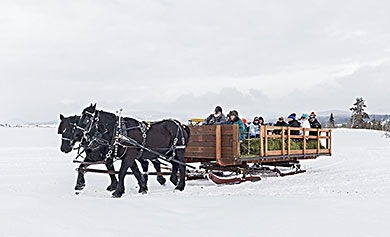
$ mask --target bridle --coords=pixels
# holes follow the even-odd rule
[[[64,141],[68,141],[72,147],[75,143],[76,143],[73,136],[76,128],[76,122],[69,122],[69,124],[71,127],[71,133],[70,131],[71,137],[66,137],[65,134],[66,130],[67,132],[67,128],[65,128],[62,132],[61,140],[62,139]]]
[[[92,128],[93,122],[94,119],[96,114],[96,109],[95,112],[92,113],[88,111],[83,111],[83,113],[81,117],[80,118],[78,123],[76,123],[76,128],[82,131],[83,131],[84,135],[88,133],[89,133]],[[81,125],[85,125],[85,128],[81,126]]]

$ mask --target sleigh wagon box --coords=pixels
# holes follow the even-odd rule
[[[208,125],[206,126],[196,126],[190,127],[191,131],[189,143],[186,149],[185,156],[186,162],[191,162],[214,163],[220,166],[232,166],[241,165],[247,163],[272,164],[279,164],[285,162],[293,162],[302,159],[313,159],[319,156],[330,156],[332,153],[332,131],[329,129],[313,129],[284,127],[266,126],[262,126],[260,130],[260,137],[252,139],[251,138],[239,141],[239,134],[238,125]],[[297,133],[301,135],[292,135]]]

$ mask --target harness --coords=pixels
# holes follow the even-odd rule
[[[108,146],[109,148],[104,161],[105,164],[108,159],[113,159],[115,161],[122,159],[128,148],[135,148],[139,149],[137,159],[141,159],[145,151],[146,151],[155,155],[160,159],[171,162],[173,162],[193,168],[185,163],[174,159],[177,149],[186,149],[186,144],[184,134],[185,134],[183,128],[186,126],[177,121],[172,119],[168,120],[174,122],[177,126],[176,135],[170,148],[160,148],[164,150],[168,149],[164,154],[146,146],[148,132],[153,125],[151,122],[138,122],[138,126],[128,127],[120,114],[121,110],[116,117],[116,122],[114,128],[113,136],[110,141],[103,139],[102,136],[108,132],[107,126],[103,133],[99,132],[99,121],[100,111],[96,111],[92,113],[84,111],[90,117],[85,129],[77,125],[77,128],[83,130],[83,139],[86,139],[88,145],[86,146],[90,149],[97,149],[101,146]],[[128,131],[139,129],[142,135],[142,142],[140,143],[128,135]],[[119,147],[125,148],[125,150],[120,157],[118,155]],[[95,132],[92,136],[90,133],[95,123]],[[98,147],[93,147],[93,143],[97,143]],[[181,145],[177,145],[180,138],[181,138]],[[80,146],[79,148],[78,155],[76,159],[80,156]],[[172,152],[171,156],[168,155]]]

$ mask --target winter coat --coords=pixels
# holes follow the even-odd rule
[[[259,136],[260,132],[260,124],[256,124],[252,123],[250,125],[249,132],[251,137],[254,137]]]
[[[205,120],[204,119],[203,125],[217,125],[226,124],[227,122],[226,116],[222,113],[220,116],[216,117],[215,116],[214,114],[209,115]]]
[[[316,118],[315,121],[311,122],[312,121],[309,121],[311,126],[311,128],[317,128],[321,129],[322,127],[320,123]],[[315,131],[310,131],[309,136],[317,136],[317,132]]]
[[[304,128],[311,128],[310,122],[307,120],[301,120],[301,127]],[[303,135],[303,131],[300,131],[300,134]],[[308,131],[307,133],[306,131],[306,136],[309,135]]]
[[[229,121],[228,124],[238,124],[239,126],[239,137],[240,141],[245,140],[246,136],[246,128],[244,122],[240,119],[239,118],[234,121]]]
[[[291,127],[295,127],[299,128],[300,127],[300,123],[296,120],[295,119],[293,120],[288,122],[290,128]],[[291,131],[290,134],[293,135],[299,135],[299,131]]]
[[[285,121],[279,122],[281,121],[277,121],[274,126],[285,127],[289,126],[288,125]],[[281,130],[274,130],[274,134],[279,135],[281,134]]]

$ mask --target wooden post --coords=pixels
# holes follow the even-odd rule
[[[306,154],[306,128],[303,128],[303,154]]]
[[[264,126],[264,131],[265,129],[264,134],[265,143],[264,152],[264,156],[267,156],[268,146],[268,137],[267,126]]]
[[[221,125],[217,125],[216,128],[216,160],[218,161],[222,158],[221,155],[222,151],[221,140],[221,133],[222,135],[221,129]]]
[[[288,131],[287,138],[288,139],[287,142],[287,155],[290,155],[291,146],[290,137],[290,127],[288,127],[287,130]]]
[[[332,130],[330,130],[329,133],[329,153],[332,154]]]
[[[248,149],[247,153],[249,157],[250,154],[250,144],[251,138],[250,137],[250,133],[248,133],[248,139],[247,137],[248,143],[248,148],[247,151]]]
[[[233,126],[233,155],[234,159],[240,158],[239,157],[240,151],[240,147],[239,130],[239,125],[235,124]]]
[[[320,130],[321,129],[317,128],[317,154],[321,153],[320,152]]]
[[[263,133],[264,128],[262,125],[260,128],[260,157],[263,157],[264,155],[264,146],[263,141],[264,131]]]
[[[281,133],[282,137],[282,155],[285,155],[285,127],[282,127],[282,135]]]
[[[329,136],[330,132],[329,134],[330,129],[327,133],[326,131],[327,140],[326,138],[326,149],[329,149]]]

